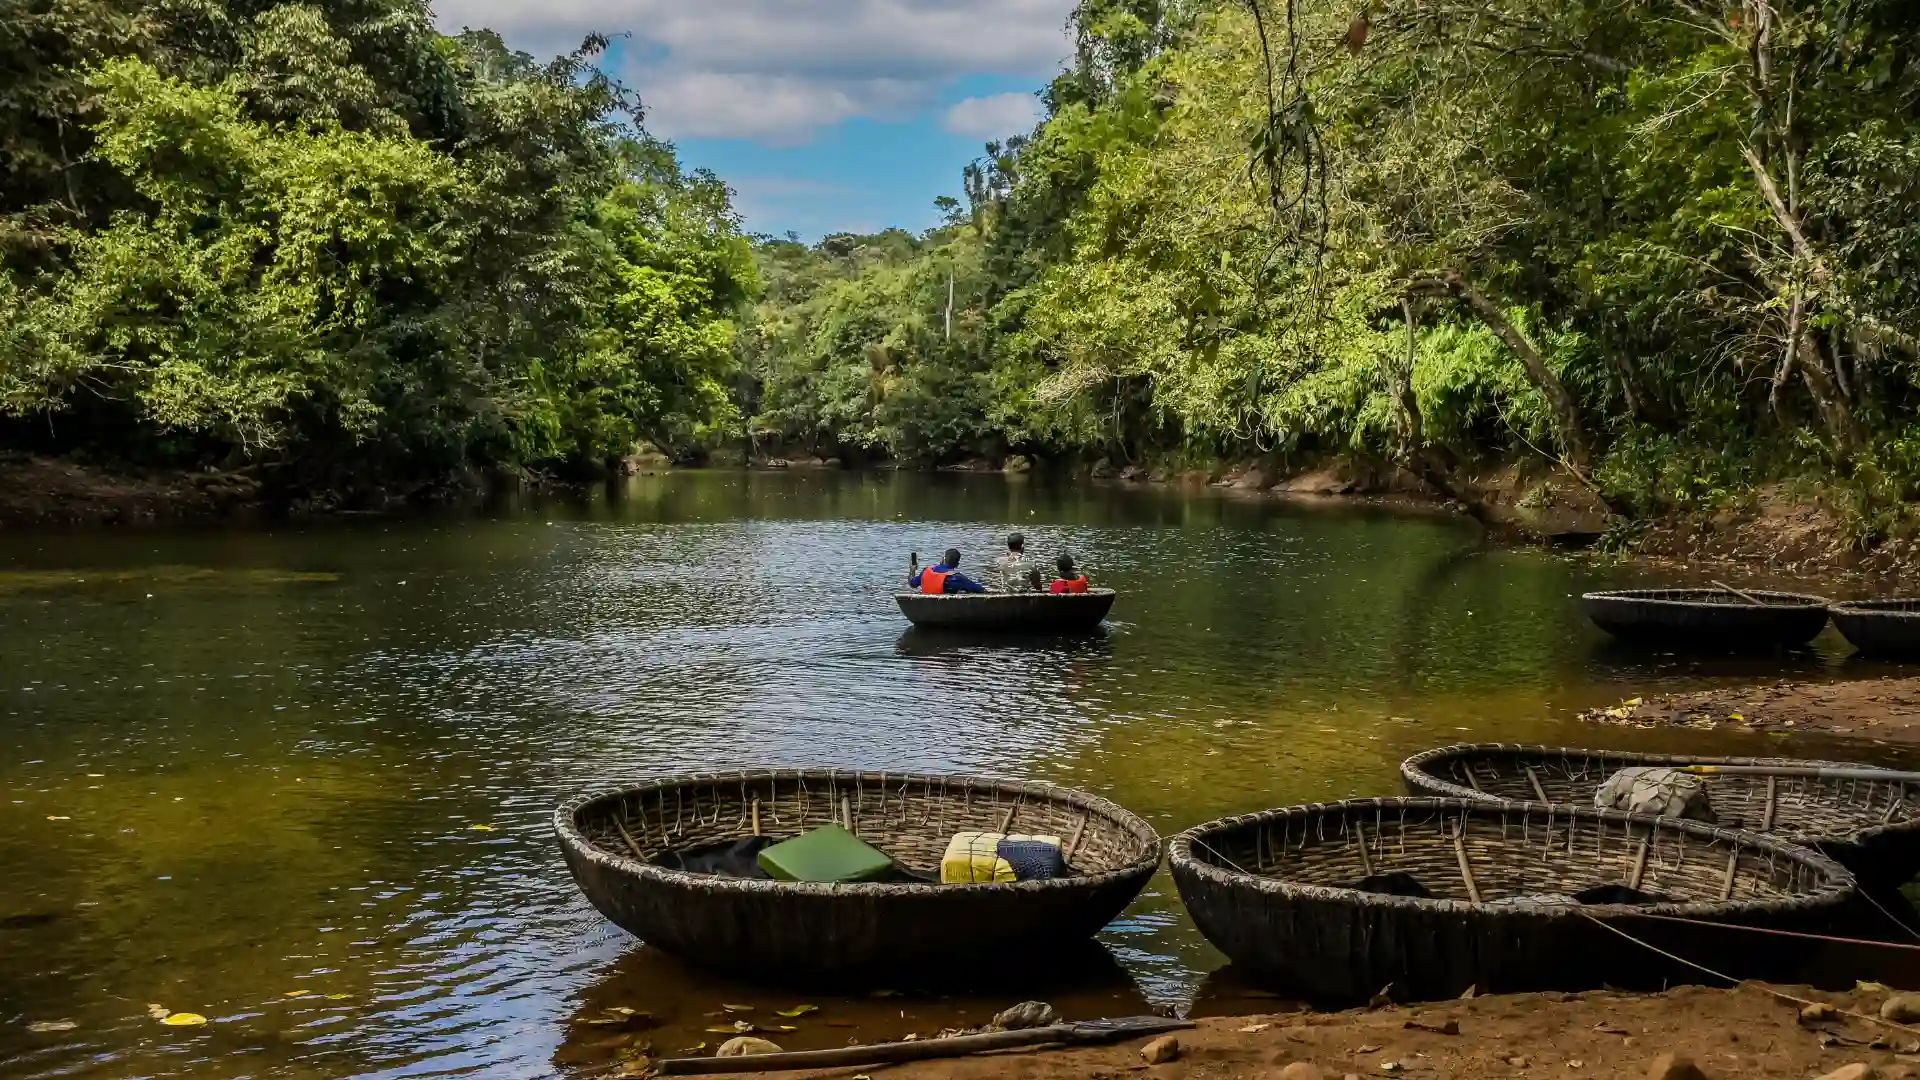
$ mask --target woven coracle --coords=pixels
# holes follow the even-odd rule
[[[1070,631],[1094,629],[1106,618],[1118,595],[1114,590],[1092,588],[1081,594],[1022,593],[948,594],[899,593],[895,596],[901,612],[917,627],[994,631]]]
[[[585,895],[608,919],[645,941],[693,963],[767,976],[875,973],[957,958],[997,967],[1017,965],[1037,946],[1089,938],[1119,914],[1138,894],[1159,864],[1160,842],[1148,823],[1105,799],[1051,784],[981,777],[822,770],[776,770],[682,775],[575,798],[557,808],[555,826],[568,865]],[[950,838],[961,830],[1059,835],[1075,877],[1001,884],[799,883],[690,873],[653,864],[664,853],[752,834],[756,798],[761,834],[782,840],[836,822],[915,871],[935,873]]]
[[[1903,660],[1920,659],[1920,598],[1870,600],[1830,604],[1829,613],[1837,629],[1857,650],[1870,655]]]
[[[1903,882],[1920,873],[1920,790],[1898,781],[1725,774],[1700,775],[1718,826],[1771,834],[1796,843],[1814,846],[1864,880]],[[1495,743],[1457,745],[1426,751],[1402,763],[1402,779],[1412,794],[1485,800],[1544,801],[1592,807],[1595,792],[1610,775],[1626,767],[1704,765],[1870,768],[1856,763],[1778,759],[1662,755]]]
[[[1610,927],[1738,978],[1774,971],[1796,950],[1777,938],[1760,949],[1744,934],[1702,933],[1700,927],[1637,917],[1648,914],[1785,929],[1819,929],[1854,900],[1855,883],[1847,870],[1813,850],[1772,838],[1686,822],[1555,805],[1426,798],[1382,798],[1277,809],[1203,824],[1172,839],[1168,859],[1181,897],[1202,933],[1238,965],[1271,984],[1326,1002],[1360,1001],[1391,985],[1395,1001],[1456,996],[1469,987],[1492,991],[1657,986],[1666,981],[1697,981],[1703,976],[1621,938]],[[1618,904],[1500,906],[1501,899],[1573,892],[1607,885],[1630,885],[1663,901],[1645,906]],[[1413,875],[1430,897],[1387,895],[1350,888],[1363,878],[1397,872]],[[1473,902],[1460,864],[1464,856],[1482,902]]]
[[[1793,593],[1750,590],[1746,594],[1763,603],[1756,604],[1728,590],[1715,588],[1655,589],[1588,593],[1581,596],[1582,609],[1599,628],[1623,640],[1686,646],[1700,650],[1781,648],[1804,645],[1818,635],[1828,619],[1826,598]]]

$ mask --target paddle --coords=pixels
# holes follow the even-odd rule
[[[721,1057],[663,1059],[655,1063],[658,1075],[687,1075],[816,1069],[887,1064],[961,1056],[997,1050],[1057,1043],[1083,1045],[1115,1041],[1195,1027],[1191,1022],[1155,1016],[1146,1016],[1051,1025],[1036,1028],[822,1050]]]
[[[1920,773],[1867,768],[1837,768],[1781,766],[1701,765],[1676,766],[1676,771],[1697,775],[1713,775],[1717,774],[1864,780],[1909,783],[1920,783]]]
[[[1716,580],[1711,582],[1713,586],[1723,591],[1731,593],[1756,606],[1764,607],[1769,606],[1763,601],[1748,593]]]

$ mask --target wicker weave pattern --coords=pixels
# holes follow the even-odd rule
[[[1768,925],[1816,925],[1853,898],[1853,879],[1844,869],[1814,852],[1753,834],[1624,814],[1549,805],[1417,798],[1361,800],[1267,811],[1201,825],[1173,839],[1169,858],[1180,893],[1203,934],[1237,963],[1321,998],[1364,997],[1390,982],[1414,996],[1448,996],[1472,984],[1488,990],[1580,988],[1610,981],[1626,986],[1648,970],[1645,954],[1634,954],[1594,921],[1627,920],[1637,937],[1658,937],[1635,912]],[[1637,888],[1672,901],[1640,908],[1619,905],[1499,907],[1485,901],[1637,882]],[[1435,898],[1387,896],[1344,888],[1367,874],[1410,872]],[[1472,903],[1460,862],[1463,851],[1482,903]]]
[[[1118,593],[1110,589],[1091,588],[1082,594],[1021,593],[932,595],[915,593],[896,593],[896,600],[903,614],[917,626],[1016,631],[1057,631],[1086,630],[1098,626],[1113,606]]]
[[[1710,775],[1701,777],[1720,827],[1770,833],[1794,842],[1816,846],[1863,878],[1905,881],[1920,870],[1920,792],[1900,782],[1786,777],[1773,778],[1771,801],[1768,777],[1751,775]],[[1624,767],[1696,764],[1865,767],[1849,763],[1780,759],[1693,757],[1503,744],[1465,744],[1423,752],[1402,763],[1402,779],[1415,795],[1525,802],[1546,801],[1590,807],[1596,789],[1611,774]]]
[[[1756,605],[1736,594],[1720,589],[1652,589],[1585,593],[1581,599],[1582,608],[1598,627],[1617,637],[1679,643],[1701,648],[1758,648],[1799,646],[1811,641],[1826,624],[1828,601],[1822,597],[1784,592],[1750,591],[1746,594],[1762,602]]]
[[[1104,799],[1048,784],[978,777],[811,770],[694,774],[574,799],[556,812],[556,830],[577,882],[606,917],[648,942],[700,963],[780,974],[864,971],[928,962],[939,957],[1049,940],[1088,938],[1129,904],[1159,864],[1159,841],[1147,823]],[[651,865],[663,852],[751,834],[756,799],[761,833],[783,839],[830,822],[840,823],[911,868],[934,871],[952,833],[970,830],[1058,834],[1077,877],[1049,881],[971,885],[791,883],[693,874]]]
[[[1912,659],[1920,656],[1920,599],[1899,598],[1882,600],[1839,603],[1830,606],[1830,615],[1836,627],[1856,648],[1865,653],[1892,658]]]

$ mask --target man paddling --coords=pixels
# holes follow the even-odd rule
[[[1025,552],[1023,533],[1015,532],[1007,537],[1007,550],[995,558],[993,570],[1001,591],[1009,593],[1040,590],[1040,570]]]
[[[941,562],[932,567],[915,571],[909,579],[909,586],[916,591],[927,594],[986,593],[988,589],[957,571],[962,557],[957,549],[950,548],[943,554]]]

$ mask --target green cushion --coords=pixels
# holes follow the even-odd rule
[[[849,882],[870,881],[887,876],[892,866],[892,859],[837,824],[830,824],[764,849],[758,853],[758,862],[762,869],[777,879],[810,882]]]

